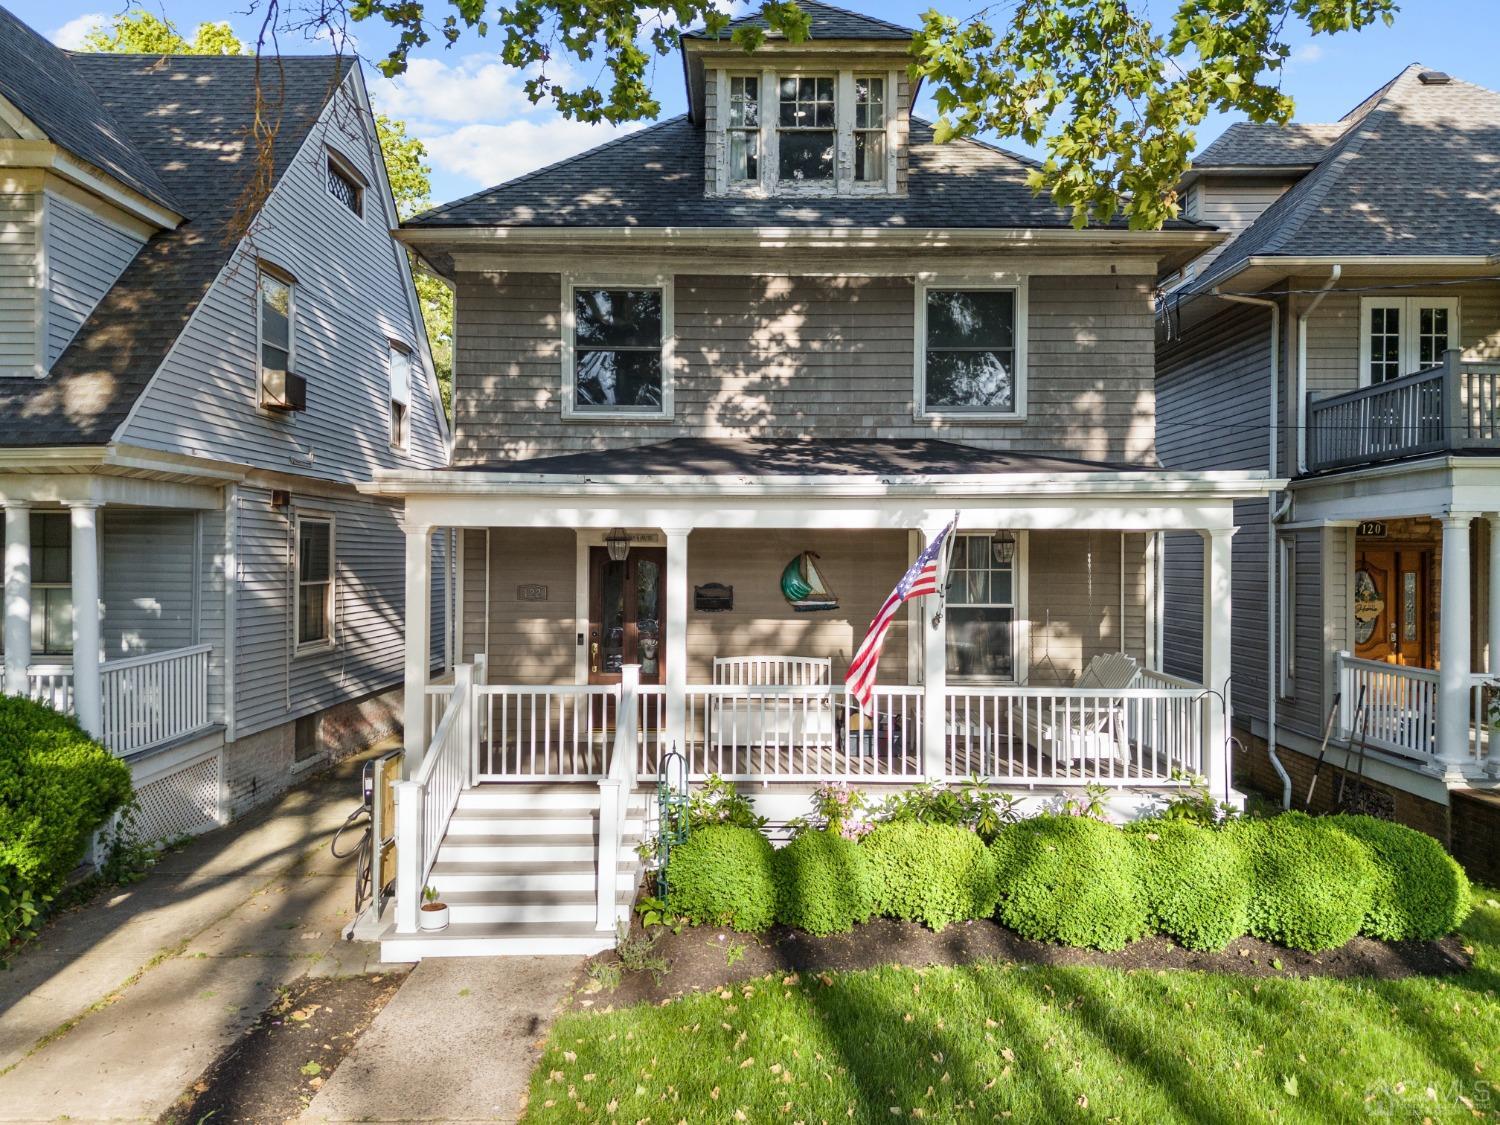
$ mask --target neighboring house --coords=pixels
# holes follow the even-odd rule
[[[1500,167],[1500,93],[1412,65],[1333,125],[1234,125],[1195,161],[1186,186],[1185,213],[1229,228],[1236,236],[1167,282],[1158,337],[1158,448],[1164,464],[1176,469],[1265,469],[1293,479],[1282,497],[1238,503],[1235,541],[1234,706],[1251,744],[1245,762],[1262,786],[1283,790],[1265,746],[1271,726],[1298,805],[1305,799],[1322,734],[1333,713],[1333,763],[1343,765],[1346,745],[1366,736],[1372,804],[1449,842],[1473,864],[1470,834],[1500,761],[1490,750],[1500,709],[1493,678],[1500,669]],[[1198,544],[1183,536],[1168,541],[1166,668],[1180,676],[1198,675]],[[1340,783],[1325,773],[1314,804],[1327,808]]]
[[[775,823],[805,812],[812,785],[838,777],[875,790],[973,774],[1041,802],[1102,784],[1122,817],[1203,775],[1220,798],[1228,794],[1223,713],[1210,692],[1228,683],[1231,506],[1277,488],[1260,465],[1228,474],[1164,471],[1155,456],[1154,281],[1223,239],[1197,222],[1137,233],[1120,224],[1073,230],[1067,214],[1026,187],[1027,159],[974,141],[934,144],[931,126],[911,116],[907,29],[808,1],[813,38],[796,47],[774,37],[751,56],[725,39],[683,36],[690,112],[408,221],[399,237],[457,288],[454,468],[381,471],[365,492],[406,502],[408,638],[426,635],[432,534],[458,527],[458,684],[429,685],[424,641],[407,656],[408,782],[400,791],[397,895],[384,955],[595,949],[610,944],[640,871],[629,844],[674,750],[692,779],[716,773],[743,783]],[[946,608],[929,599],[900,611],[884,650],[873,715],[862,715],[843,690],[843,674],[873,617],[916,553],[958,510],[959,529]],[[1203,536],[1206,640],[1192,681],[1161,674],[1159,538],[1164,530]],[[416,936],[416,893],[429,882],[449,901],[455,924],[435,939]]]
[[[173,835],[219,822],[284,789],[297,771],[399,726],[403,652],[403,542],[399,504],[359,495],[353,485],[379,468],[443,466],[447,436],[406,257],[389,233],[397,222],[359,68],[332,58],[155,57],[63,52],[0,9],[0,159],[5,166],[0,235],[0,502],[5,507],[4,684],[74,711],[83,725],[133,765],[147,836]],[[432,660],[443,657],[441,582],[430,614]],[[274,143],[255,140],[257,75]]]

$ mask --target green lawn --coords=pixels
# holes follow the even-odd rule
[[[729,992],[695,996],[662,1006],[566,1014],[557,1021],[531,1083],[527,1121],[640,1121],[871,1122],[916,1117],[932,1121],[1075,1120],[1146,1122],[1344,1121],[1376,1117],[1418,1122],[1500,1117],[1500,893],[1482,889],[1464,932],[1477,964],[1465,977],[1388,982],[1241,978],[1206,974],[996,965],[920,970],[888,969],[804,979],[762,978]]]

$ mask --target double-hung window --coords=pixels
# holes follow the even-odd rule
[[[778,178],[783,183],[830,182],[834,179],[836,123],[835,80],[832,76],[816,77],[797,77],[779,78],[778,107]]]
[[[67,512],[31,513],[30,520],[32,583],[31,621],[32,649],[35,654],[55,656],[69,655],[72,651],[73,611],[71,592],[71,531],[70,516]]]
[[[335,593],[334,586],[335,562],[335,541],[333,520],[300,514],[296,518],[295,597],[296,641],[298,650],[327,648],[333,645]]]
[[[917,378],[916,395],[919,416],[952,414],[981,418],[1013,419],[1024,415],[1024,371],[1025,355],[1024,290],[1018,287],[953,287],[919,286]]]
[[[876,76],[856,76],[854,80],[855,100],[854,144],[854,180],[863,183],[883,183],[886,178],[886,110],[884,78]]]
[[[388,372],[389,382],[389,433],[390,443],[395,449],[404,451],[409,448],[412,354],[404,345],[392,341],[389,346]]]
[[[257,320],[259,347],[260,391],[262,405],[282,408],[291,405],[293,379],[291,375],[294,355],[295,324],[294,291],[291,281],[261,266],[257,275]]]
[[[670,327],[670,292],[668,284],[610,286],[574,284],[565,287],[564,329],[565,339],[566,414],[577,416],[613,414],[661,417],[670,413],[669,355]]]
[[[1017,613],[1016,553],[1014,539],[970,534],[957,537],[949,565],[945,607],[947,675],[961,679],[1010,681],[1016,679],[1015,636]]]
[[[1459,346],[1458,301],[1450,298],[1402,297],[1367,297],[1362,300],[1361,385],[1371,385],[1441,366],[1445,349]]]
[[[729,77],[729,114],[727,127],[728,147],[728,175],[731,182],[737,184],[756,184],[760,178],[760,114],[759,109],[760,81],[758,76],[735,75]]]

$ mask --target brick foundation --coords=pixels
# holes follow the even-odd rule
[[[1493,886],[1500,885],[1500,792],[1463,789],[1452,791],[1453,852],[1474,880]]]
[[[395,688],[334,706],[318,714],[316,739],[321,754],[305,764],[295,762],[295,720],[228,743],[224,750],[224,781],[226,810],[232,819],[284,792],[300,773],[293,767],[316,768],[310,763],[335,761],[402,732],[402,688]]]

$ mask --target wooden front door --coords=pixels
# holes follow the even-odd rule
[[[1355,581],[1355,655],[1364,659],[1417,667],[1433,667],[1429,595],[1433,556],[1432,548],[1417,546],[1361,547],[1357,554]]]
[[[587,654],[588,682],[592,684],[620,683],[622,665],[633,663],[641,665],[641,683],[663,683],[665,549],[633,547],[623,563],[611,560],[605,547],[592,547],[590,553],[590,611]]]

